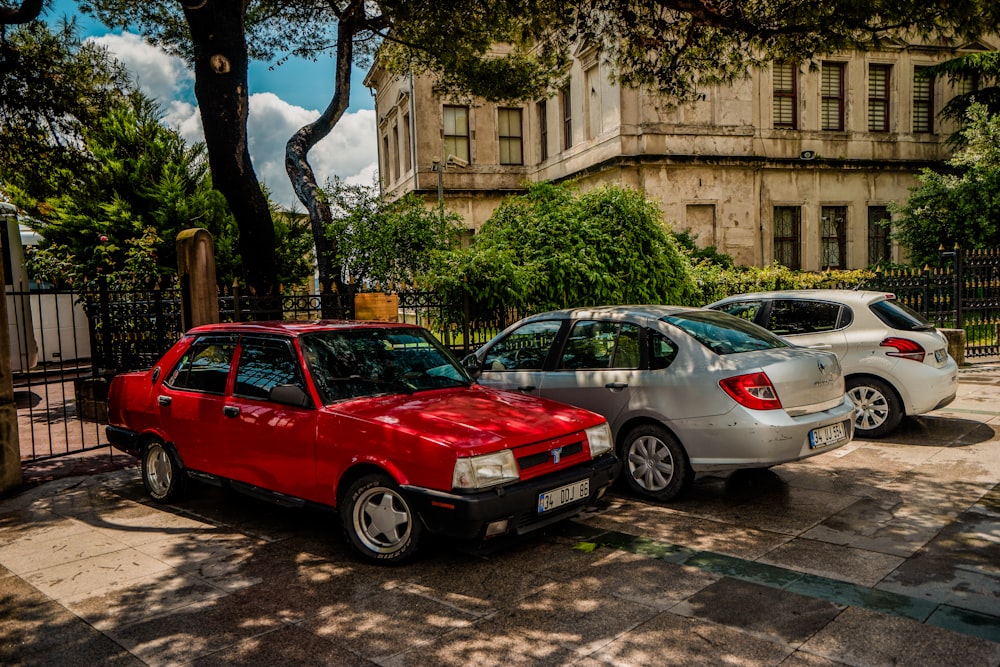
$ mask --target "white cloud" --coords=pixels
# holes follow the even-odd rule
[[[181,59],[170,55],[134,34],[125,33],[120,35],[109,34],[91,39],[103,45],[133,73],[142,91],[162,106],[165,124],[177,129],[188,142],[204,141],[199,109],[192,104],[194,76]],[[268,188],[274,200],[284,207],[302,209],[292,189],[284,167],[285,144],[295,131],[319,117],[319,111],[306,109],[288,103],[273,93],[264,92],[251,95],[248,123],[249,147],[257,176]],[[310,153],[309,160],[321,187],[335,175],[352,183],[372,184],[377,168],[376,120],[374,110],[359,110],[344,115],[329,136],[317,144]]]
[[[291,105],[270,92],[251,95],[248,126],[249,144],[258,178],[268,186],[273,199],[286,206],[302,209],[293,192],[284,166],[285,146],[288,140],[297,130],[319,117],[319,112]],[[331,133],[310,151],[309,161],[321,186],[335,175],[345,180],[364,178],[366,183],[372,183],[372,175],[377,166],[375,112],[370,109],[344,114]]]
[[[173,100],[165,105],[163,123],[177,130],[188,144],[204,141],[204,136],[202,122],[198,107],[179,100]]]
[[[126,32],[121,34],[108,34],[91,38],[92,41],[103,46],[132,73],[142,92],[149,97],[160,101],[165,107],[170,101],[180,97],[190,99],[195,77],[181,58],[169,55],[159,48],[151,44],[138,35]]]

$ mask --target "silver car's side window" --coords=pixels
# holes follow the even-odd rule
[[[639,331],[637,325],[626,323],[591,321],[580,321],[575,323],[563,349],[559,367],[566,370],[589,369],[633,369],[639,367]]]
[[[676,345],[669,339],[657,332],[653,331],[649,331],[650,351],[650,358],[649,365],[651,370],[657,370],[666,368],[673,362],[677,355],[678,349]]]
[[[484,371],[542,370],[545,360],[561,327],[561,320],[548,320],[528,323],[512,331],[488,350],[483,362]]]

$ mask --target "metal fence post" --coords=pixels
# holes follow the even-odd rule
[[[157,351],[165,349],[163,337],[166,330],[165,324],[163,320],[163,311],[162,292],[159,279],[154,287],[154,315],[156,324],[155,329],[155,342]]]
[[[955,309],[956,317],[955,328],[964,329],[963,297],[964,285],[963,265],[965,259],[965,255],[961,250],[959,245],[956,241],[954,248],[954,259],[955,269],[953,273],[954,277],[954,287],[953,291],[955,302]]]
[[[185,331],[192,326],[191,289],[190,288],[190,276],[187,274],[182,274],[179,278],[181,304],[182,330]]]
[[[463,356],[467,356],[471,353],[470,340],[470,327],[471,311],[470,300],[468,292],[463,289],[463,316],[462,320],[463,326]]]
[[[931,274],[929,266],[925,265],[921,273],[921,307],[922,313],[926,318],[931,319],[930,306],[930,286]]]
[[[94,366],[94,376],[100,375],[102,367],[107,368],[109,360],[112,354],[110,324],[111,319],[110,312],[110,296],[106,277],[102,275],[98,278],[100,325],[100,333],[98,345],[96,349],[100,350],[99,355],[95,355]],[[97,329],[93,326],[92,330]]]
[[[232,287],[233,311],[233,321],[237,323],[242,322],[241,299],[240,288],[238,282],[234,280]]]

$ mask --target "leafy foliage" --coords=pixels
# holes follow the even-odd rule
[[[956,243],[966,248],[994,248],[1000,246],[1000,115],[989,115],[985,106],[973,104],[968,111],[969,124],[963,132],[965,145],[948,161],[949,170],[941,173],[927,168],[921,172],[907,202],[893,207],[893,237],[909,250],[912,261],[918,265],[936,262],[938,247],[952,248]]]
[[[335,179],[326,194],[334,212],[334,222],[325,230],[328,235],[338,239],[338,255],[334,265],[344,267],[346,281],[360,284],[385,286],[411,283],[429,268],[432,255],[451,248],[457,237],[460,219],[457,215],[428,209],[424,200],[412,192],[395,201],[382,196],[377,185],[353,185]]]
[[[136,91],[129,96],[129,107],[114,108],[86,129],[82,138],[84,148],[92,160],[92,167],[78,174],[75,187],[50,198],[38,206],[39,217],[34,228],[44,238],[43,246],[33,253],[32,266],[41,279],[82,287],[105,275],[121,285],[139,279],[154,279],[175,273],[176,258],[175,236],[183,229],[196,226],[206,228],[215,238],[217,272],[220,280],[231,283],[240,259],[234,254],[236,227],[222,196],[212,188],[201,144],[189,148],[177,132],[161,125],[159,107]],[[130,275],[142,269],[140,276]]]
[[[51,33],[41,22],[34,22],[12,31],[0,46],[0,182],[8,189],[15,189],[22,193],[20,204],[31,209],[35,200],[41,200],[76,189],[78,175],[93,168],[93,157],[82,148],[84,129],[94,125],[107,110],[122,106],[132,88],[125,72],[116,61],[109,59],[105,50],[91,43],[81,43],[74,23],[66,23]]]
[[[835,270],[820,272],[811,272],[792,270],[779,263],[764,267],[746,266],[726,266],[702,262],[693,267],[694,277],[700,292],[700,297],[697,305],[704,305],[731,295],[757,291],[768,291],[797,289],[848,288],[862,284],[873,279],[875,274],[871,269],[845,270]]]
[[[313,290],[310,283],[314,272],[313,251],[313,240],[308,219],[300,215],[275,210],[272,214],[274,223],[277,255],[278,284],[286,288],[299,288],[309,291]]]
[[[839,49],[879,47],[887,38],[932,36],[942,42],[967,39],[997,28],[1000,6],[990,0],[839,0],[664,0],[567,2],[563,0],[339,0],[328,1],[246,0],[233,3],[211,0],[199,3],[137,3],[130,0],[83,0],[81,5],[111,25],[131,26],[196,65],[196,89],[203,112],[210,108],[227,118],[203,117],[215,178],[240,221],[248,260],[258,247],[246,239],[267,237],[261,223],[252,168],[240,148],[246,145],[245,118],[238,117],[245,104],[246,58],[269,59],[279,54],[313,57],[336,53],[336,76],[330,104],[318,121],[305,126],[289,141],[286,162],[295,189],[310,214],[324,285],[331,281],[324,257],[338,252],[322,233],[330,217],[317,203],[318,185],[306,158],[313,145],[333,128],[349,105],[352,62],[364,66],[381,47],[384,65],[395,74],[430,72],[437,77],[437,92],[449,96],[476,96],[489,101],[534,99],[549,92],[565,73],[571,49],[595,48],[622,84],[649,87],[675,101],[696,98],[703,87],[746,77],[750,68],[776,58],[810,59],[816,54]],[[234,70],[224,82],[207,59],[226,44]],[[272,282],[264,265],[255,269],[260,285]],[[269,264],[267,253],[258,253],[257,263]]]
[[[636,191],[610,185],[579,195],[565,186],[544,183],[531,186],[527,194],[506,199],[479,231],[471,247],[440,254],[428,279],[434,289],[456,298],[467,292],[486,308],[512,307],[525,312],[603,304],[648,303],[692,304],[698,297],[688,262],[663,224],[662,214],[655,204]]]
[[[699,247],[695,239],[690,230],[674,231],[674,238],[679,247],[690,257],[693,262],[700,262],[730,268],[734,267],[734,260],[730,255],[719,252],[715,246]]]

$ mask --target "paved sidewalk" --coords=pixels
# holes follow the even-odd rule
[[[615,493],[602,508],[541,535],[500,549],[471,551],[438,542],[412,565],[387,569],[362,563],[352,555],[333,516],[315,511],[282,509],[205,486],[175,506],[155,506],[146,499],[135,467],[53,480],[0,501],[0,664],[7,665],[411,665],[779,665],[790,667],[909,665],[1000,666],[1000,364],[962,368],[960,398],[944,410],[911,421],[886,441],[857,441],[828,455],[758,473],[699,478],[682,501],[658,505]]]

